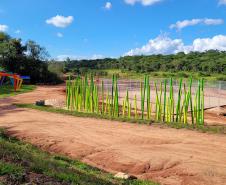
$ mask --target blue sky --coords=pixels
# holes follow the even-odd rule
[[[181,51],[187,52],[194,51],[202,51],[212,49],[226,50],[226,0],[1,0],[0,5],[0,30],[4,31],[15,37],[20,37],[24,41],[31,39],[46,47],[52,58],[62,58],[66,56],[70,56],[74,58],[118,57],[123,55],[148,54],[156,54],[160,53],[164,54],[175,53]]]

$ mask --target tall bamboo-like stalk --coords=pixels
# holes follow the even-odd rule
[[[95,97],[94,95],[95,103],[95,107],[94,108],[96,113],[99,114],[99,98],[98,94],[99,94],[98,88],[96,85],[94,91],[95,93]]]
[[[88,83],[88,78],[86,74],[84,78],[83,92],[83,108],[85,111],[86,107],[86,95],[88,94],[86,94]]]
[[[174,123],[174,93],[173,84],[173,80],[171,77],[170,82],[170,107],[171,113],[170,111],[171,117],[170,115],[171,119],[170,117],[172,123],[173,121]]]
[[[187,124],[187,117],[189,102],[189,93],[187,93],[186,86],[184,83],[184,97],[183,110],[183,114],[184,122],[183,120],[184,124]]]
[[[163,122],[167,121],[166,120],[166,103],[167,99],[166,98],[167,84],[167,80],[164,80],[164,101],[163,110],[164,108],[163,113]]]
[[[189,86],[190,100],[190,109],[192,121],[193,128],[194,126],[194,117],[193,106],[192,93],[192,76],[190,79]]]
[[[101,94],[102,98],[101,96],[102,104],[102,108],[101,111],[102,109],[101,113],[104,114],[104,102],[105,104],[104,99],[104,82],[102,79],[101,88],[102,96]]]
[[[169,106],[168,101],[169,103],[168,99],[170,98],[166,98],[166,104],[165,117],[165,122],[169,123],[168,122],[168,118],[169,112]]]
[[[201,83],[199,79],[198,86],[198,122],[200,125],[201,119]]]
[[[147,101],[146,99],[147,103],[147,119],[150,119],[150,83],[149,78],[148,76],[146,82],[147,96]]]
[[[111,101],[111,114],[113,117],[114,112],[113,108],[114,106],[113,102],[114,98],[114,89],[115,79],[115,75],[113,75],[112,78],[112,88]]]
[[[194,100],[194,114],[196,125],[197,127],[198,123],[198,116],[197,103],[197,96],[198,98],[197,94],[198,96],[197,92],[196,92]]]
[[[141,81],[140,84],[140,90],[141,104],[141,118],[143,113],[142,112],[143,108],[142,110],[143,105],[143,101],[142,103],[143,97],[143,85]]]
[[[156,108],[155,106],[156,112],[155,110],[156,114],[156,121],[159,121],[160,107],[159,109],[160,105],[158,104],[160,104],[158,92],[157,85],[156,81],[155,83],[154,86],[155,84],[156,98]]]
[[[77,112],[78,111],[79,103],[79,92],[78,79],[76,79],[76,80],[73,85],[75,86],[73,86],[75,89],[75,94],[72,96],[74,96],[73,99],[75,99],[74,104],[74,108]]]
[[[114,99],[114,114],[113,112],[114,116],[115,117],[119,117],[119,99],[118,101],[119,96],[118,93],[119,95],[118,91],[118,87],[117,76],[115,79],[115,86],[114,90],[115,88]]]
[[[168,106],[168,110],[167,121],[169,124],[171,121],[171,102],[170,97],[168,97],[167,106],[168,104],[167,108]]]
[[[134,107],[135,111],[134,109],[135,113],[134,111],[135,117],[136,120],[138,118],[137,107],[137,98],[135,94],[134,101]]]
[[[70,78],[69,76],[69,80],[66,81],[66,105],[67,109],[69,109],[70,101],[70,87],[71,89],[70,84]]]
[[[202,108],[201,113],[201,124],[204,125],[204,111],[205,107],[204,94],[204,79],[202,79],[201,82],[201,86],[202,96],[201,94],[202,98],[202,101],[201,110]]]
[[[163,85],[161,81],[160,87],[160,91],[159,104],[159,116],[158,120],[161,121],[162,120],[161,116],[162,118],[162,90],[163,86],[162,88]]]
[[[185,108],[186,112],[186,124],[188,124],[188,115],[190,103],[190,95],[191,97],[190,89],[187,93],[186,106],[186,110]]]
[[[108,114],[109,116],[109,90],[107,90],[106,101],[105,110],[105,114]]]
[[[127,114],[128,118],[129,117],[130,107],[129,94],[129,92],[127,88],[126,97],[126,102]]]
[[[128,118],[131,119],[131,103],[129,103],[128,110]]]
[[[141,114],[143,120],[144,118],[144,111],[145,99],[146,85],[146,75],[144,78],[144,84],[143,86],[141,82],[141,113],[142,115]]]
[[[181,103],[182,88],[182,82],[183,82],[181,78],[180,81],[178,93],[178,100],[176,110],[176,122],[180,121],[179,120],[180,113]]]
[[[90,89],[88,83],[87,85],[88,87],[86,89],[85,104],[85,111],[88,112],[89,112],[90,108],[90,98],[91,100],[90,93]]]
[[[125,100],[123,100],[122,111],[122,116],[125,117],[126,105]]]

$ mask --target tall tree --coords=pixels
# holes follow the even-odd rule
[[[27,55],[30,57],[35,60],[46,60],[49,56],[48,52],[47,51],[44,47],[42,47],[34,41],[30,40],[26,43]]]

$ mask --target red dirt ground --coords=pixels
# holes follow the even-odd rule
[[[226,136],[222,135],[202,133],[186,130],[179,130],[168,128],[163,128],[156,126],[150,126],[131,124],[102,120],[87,118],[80,118],[28,109],[17,108],[11,103],[32,103],[37,100],[54,98],[64,100],[64,94],[62,90],[63,86],[55,86],[53,87],[39,87],[33,92],[19,95],[0,100],[0,126],[7,128],[10,134],[38,146],[47,151],[63,154],[82,161],[110,172],[124,172],[132,174],[144,179],[151,179],[165,185],[211,185],[215,184],[224,185],[226,181]]]

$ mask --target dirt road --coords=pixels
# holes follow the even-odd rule
[[[138,125],[86,118],[80,118],[50,113],[27,109],[17,108],[11,105],[13,103],[30,103],[40,99],[46,99],[50,98],[64,99],[61,85],[56,87],[39,87],[33,92],[12,97],[0,100],[0,126],[8,128],[9,133],[17,137],[51,152],[61,153],[80,160],[92,165],[111,172],[116,172],[120,171],[132,174],[145,179],[151,179],[167,185],[214,185],[223,185],[226,181],[226,136],[209,134],[186,130],[180,130],[164,128],[153,126]]]

